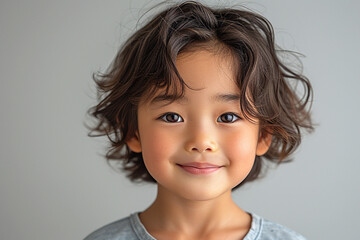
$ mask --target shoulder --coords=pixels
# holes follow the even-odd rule
[[[246,236],[244,240],[306,240],[303,236],[296,232],[286,227],[263,218],[258,216],[254,214],[250,214],[252,215],[252,224],[251,228],[249,232]]]
[[[121,239],[121,236],[124,240],[129,235],[133,235],[133,232],[130,221],[130,217],[125,217],[127,218],[124,218],[106,225],[96,230],[87,236],[84,240],[103,240],[108,239],[110,240]]]
[[[138,235],[142,233],[140,232],[139,231],[139,227],[137,222],[140,222],[136,219],[138,218],[137,212],[127,217],[111,223],[104,226],[96,230],[87,236],[84,240],[122,240],[122,239],[131,240],[144,239]]]

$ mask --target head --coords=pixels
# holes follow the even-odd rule
[[[238,115],[256,129],[256,145],[250,167],[234,189],[247,182],[258,178],[265,160],[279,163],[286,160],[301,142],[301,128],[312,129],[308,107],[311,96],[311,87],[309,81],[303,76],[282,63],[278,56],[279,49],[275,48],[273,29],[268,21],[260,15],[248,11],[233,9],[212,9],[192,1],[168,8],[160,13],[128,39],[119,51],[111,66],[105,74],[94,75],[100,94],[100,103],[90,110],[91,114],[100,121],[92,130],[108,137],[111,142],[111,148],[106,155],[107,159],[120,162],[130,179],[156,182],[147,169],[144,162],[143,146],[141,137],[143,118],[144,111],[150,109],[149,104],[155,99],[166,100],[168,106],[177,104],[184,99],[200,99],[198,104],[205,103],[203,93],[209,93],[206,82],[199,83],[188,71],[192,59],[201,60],[201,57],[208,56],[204,61],[217,62],[219,73],[225,73],[220,82],[212,81],[212,86],[220,89],[221,83],[228,80],[229,92],[233,93],[232,103],[236,102]],[[297,96],[292,82],[304,84],[303,96]],[[180,117],[171,114],[171,119]],[[200,149],[192,145],[191,149]],[[226,118],[231,116],[219,115]]]

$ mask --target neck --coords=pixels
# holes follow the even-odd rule
[[[233,220],[237,219],[236,224],[238,224],[240,219],[244,219],[249,220],[250,216],[242,210],[233,202],[230,190],[213,199],[203,200],[195,200],[183,198],[180,196],[176,195],[160,186],[158,186],[158,191],[156,199],[152,205],[142,213],[140,215],[141,220],[149,232],[165,231],[164,230],[186,233],[190,235],[201,234],[218,229],[222,229],[227,228],[233,224]]]

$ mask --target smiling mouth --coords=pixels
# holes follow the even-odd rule
[[[222,166],[206,163],[192,162],[194,163],[178,164],[176,165],[182,168],[182,169],[191,174],[198,175],[209,174],[218,171]]]

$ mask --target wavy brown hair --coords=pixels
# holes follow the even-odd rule
[[[116,161],[127,172],[129,179],[155,182],[145,167],[141,153],[132,152],[126,144],[126,140],[134,136],[137,130],[137,110],[140,98],[146,94],[150,96],[159,88],[165,88],[168,95],[170,91],[177,93],[177,97],[181,96],[187,86],[177,71],[175,62],[179,53],[203,46],[220,45],[222,49],[226,49],[236,61],[236,80],[241,95],[240,104],[243,114],[249,119],[254,118],[259,119],[261,130],[272,134],[272,141],[269,149],[264,156],[256,156],[254,166],[245,180],[235,188],[246,182],[254,180],[259,177],[265,159],[277,163],[289,161],[289,157],[300,144],[302,133],[301,129],[312,130],[310,111],[312,95],[312,88],[307,78],[283,62],[280,56],[287,55],[298,57],[294,52],[282,50],[275,45],[273,28],[269,21],[257,13],[241,9],[213,9],[194,1],[187,1],[170,7],[156,15],[148,23],[138,30],[123,44],[114,60],[105,73],[97,73],[92,76],[97,84],[99,104],[89,109],[89,114],[97,120],[96,125],[90,128],[89,136],[107,136],[111,144],[106,156],[108,161]],[[296,87],[299,83],[303,87],[300,96],[297,92]],[[176,80],[181,84],[174,84]]]

